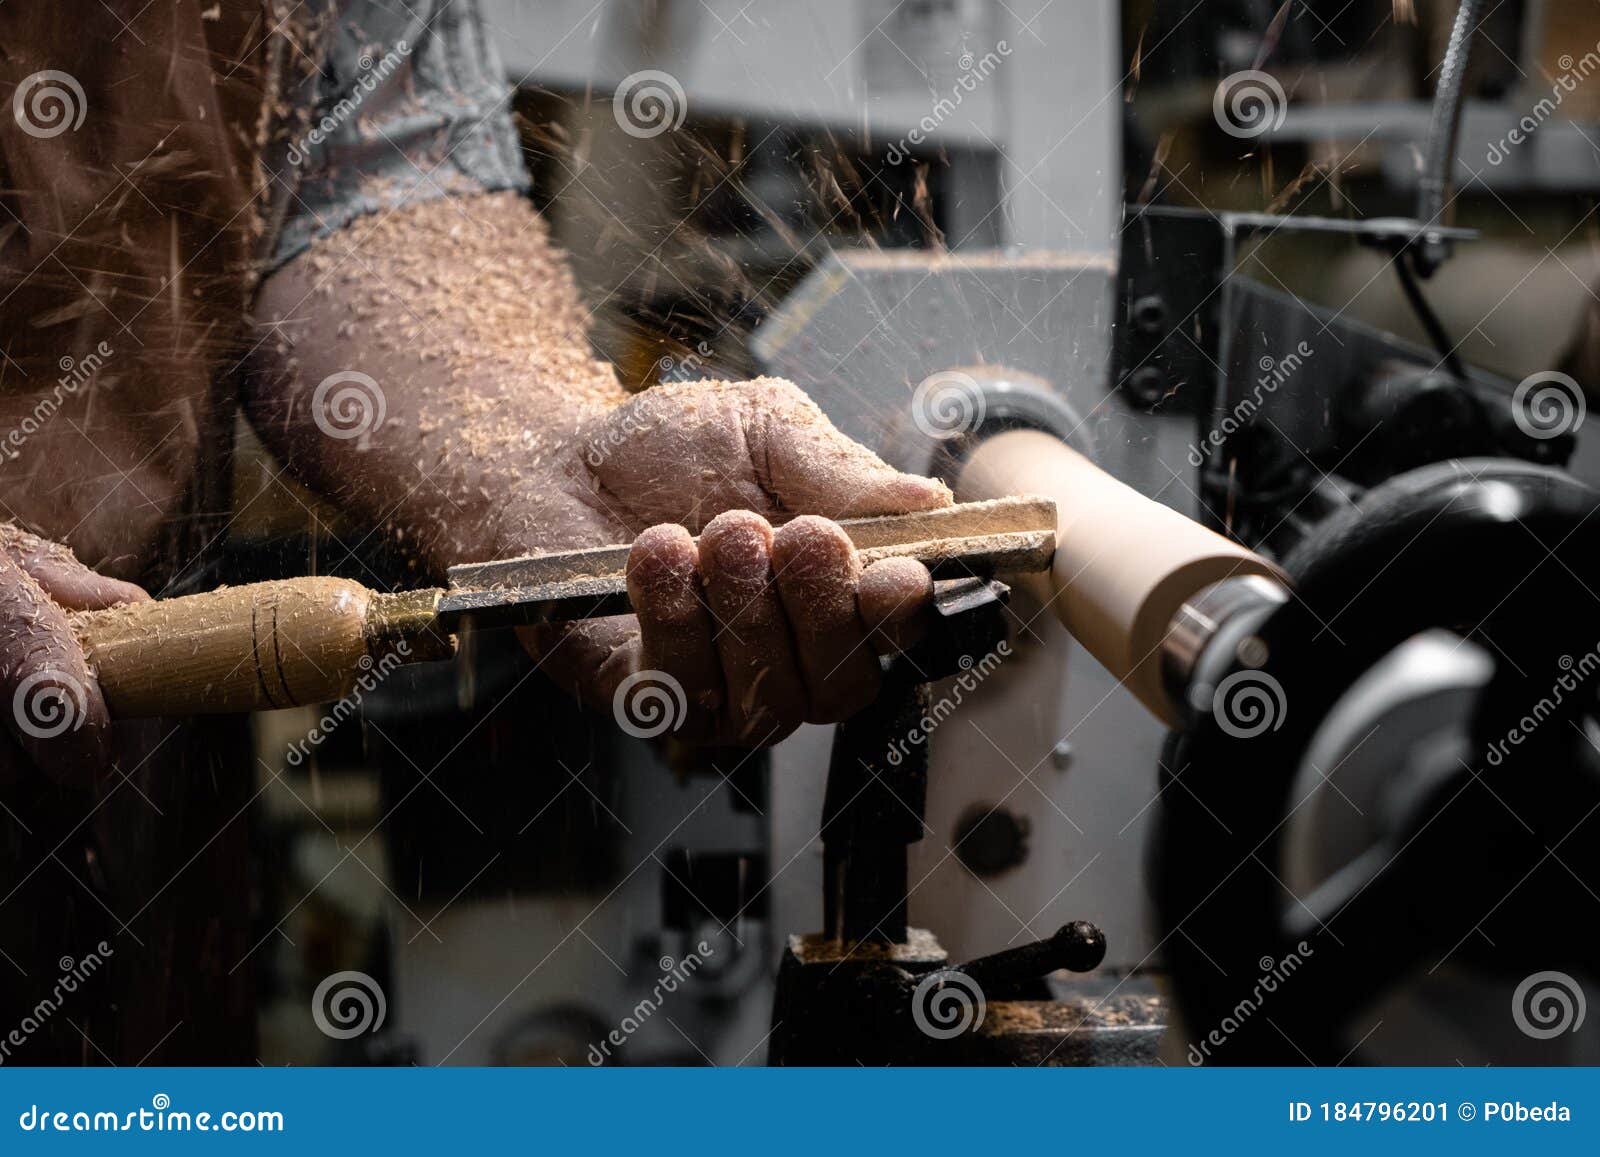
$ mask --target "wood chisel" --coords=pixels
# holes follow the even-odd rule
[[[400,663],[444,659],[453,654],[456,632],[628,613],[625,572],[629,545],[452,566],[446,587],[383,594],[341,577],[307,577],[220,588],[206,593],[73,614],[70,619],[114,718],[262,710],[338,700],[375,664],[388,669]],[[924,561],[936,579],[1040,572],[1049,569],[1055,545],[1056,507],[1048,498],[1004,498],[912,514],[840,521],[865,565],[888,557],[905,556]]]

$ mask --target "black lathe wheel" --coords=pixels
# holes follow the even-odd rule
[[[1277,717],[1228,726],[1207,704],[1167,748],[1151,876],[1164,958],[1172,974],[1177,1011],[1190,1041],[1203,1042],[1192,1063],[1329,1064],[1354,1058],[1350,1016],[1448,954],[1499,975],[1522,975],[1542,967],[1597,971],[1600,939],[1592,930],[1600,884],[1600,763],[1593,726],[1600,667],[1600,495],[1558,471],[1502,459],[1441,463],[1399,476],[1332,520],[1287,562],[1298,593],[1264,622],[1246,647],[1204,657],[1196,679],[1203,696],[1234,675],[1278,691],[1256,702]],[[1494,673],[1475,703],[1461,743],[1436,746],[1418,766],[1382,770],[1390,786],[1380,841],[1306,895],[1292,896],[1285,882],[1285,830],[1299,805],[1298,769],[1320,725],[1350,685],[1394,648],[1429,628],[1443,628],[1477,642],[1494,660]],[[1515,747],[1502,740],[1561,679],[1580,683]]]

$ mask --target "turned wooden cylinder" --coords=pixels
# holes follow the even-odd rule
[[[994,498],[1014,494],[1040,494],[1057,502],[1057,546],[1051,571],[1025,579],[1076,639],[1153,713],[1169,725],[1176,725],[1180,714],[1163,683],[1160,654],[1176,613],[1184,603],[1210,585],[1233,576],[1262,575],[1281,580],[1283,575],[1267,560],[1123,484],[1053,436],[1029,429],[992,436],[975,450],[960,476],[957,491],[961,500]]]

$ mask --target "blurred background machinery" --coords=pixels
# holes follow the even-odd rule
[[[1282,561],[1302,556],[1365,496],[1436,462],[1485,456],[1600,482],[1592,422],[1542,428],[1520,407],[1530,375],[1568,373],[1579,411],[1596,396],[1593,193],[1600,185],[1600,8],[1514,0],[1476,12],[1447,211],[1435,220],[1417,209],[1454,2],[840,0],[812,3],[485,1],[485,16],[517,91],[536,200],[571,253],[598,317],[596,344],[630,383],[771,373],[795,379],[848,432],[903,468],[952,474],[971,445],[1018,425],[1050,431],[1141,492]],[[823,929],[825,857],[818,835],[833,729],[807,727],[772,753],[691,753],[627,738],[554,700],[513,645],[484,636],[451,669],[403,671],[299,765],[285,758],[317,713],[265,715],[257,726],[267,797],[260,948],[276,995],[264,1018],[267,1059],[579,1064],[702,942],[706,964],[605,1058],[610,1063],[761,1063],[773,1047],[775,978],[787,934]],[[1086,980],[1052,972],[1032,992],[1081,1009],[1147,993],[1168,968],[1192,1018],[1206,954],[1152,896],[1171,867],[1150,859],[1183,770],[1166,732],[1020,590],[1004,609],[1011,653],[930,737],[923,836],[909,850],[908,922],[934,932],[951,960],[983,959],[1084,919],[1104,933],[1104,960]],[[304,571],[399,574],[384,552],[243,454],[236,578]],[[1355,757],[1338,782],[1358,806],[1425,735],[1459,726],[1497,657],[1480,642],[1439,664],[1437,642],[1370,675],[1400,681],[1386,745]],[[1439,1035],[1438,1021],[1508,997],[1521,973],[1434,992],[1372,1044],[1380,1058],[1403,1060],[1507,1056],[1505,1033]],[[332,1043],[311,1024],[307,995],[326,974],[358,967],[380,980],[390,1015],[381,1035]],[[1296,819],[1291,895],[1303,895],[1371,831],[1324,800]],[[1266,122],[1243,133],[1217,110],[1225,81],[1245,71],[1270,79]],[[918,388],[951,374],[971,404],[958,430],[917,422]],[[670,125],[631,132],[614,105],[645,75],[667,99]],[[1305,747],[1343,767],[1360,739],[1353,707]],[[1556,1062],[1591,1044],[1512,1037],[1516,1057]],[[1166,1014],[1153,1002],[1125,1011],[1121,1028],[1156,1030]],[[1138,1059],[1070,1049],[1057,1060]]]

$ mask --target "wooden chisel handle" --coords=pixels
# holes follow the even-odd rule
[[[349,692],[364,673],[418,660],[448,657],[449,642],[431,633],[431,606],[441,592],[434,590],[385,596],[347,579],[307,577],[218,589],[207,593],[74,614],[70,620],[114,718],[264,710],[336,700]]]

